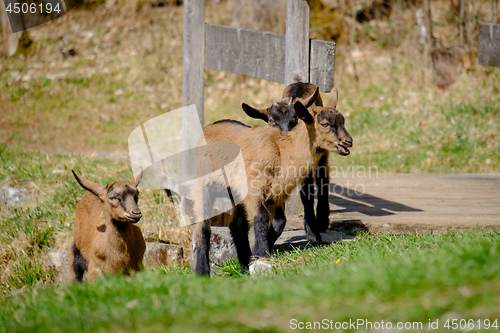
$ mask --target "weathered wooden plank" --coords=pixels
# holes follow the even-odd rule
[[[500,67],[500,24],[488,23],[480,23],[479,34],[479,41],[478,60],[479,64],[487,66],[493,66]]]
[[[365,225],[371,225],[370,230],[380,228],[413,231],[428,229],[433,230],[445,230],[457,228],[475,228],[477,224],[482,228],[500,228],[500,174],[414,174],[378,175],[373,177],[359,178],[351,174],[336,177],[330,187],[339,186],[354,188],[355,184],[361,184],[357,187],[365,193],[359,196],[348,195],[341,187],[334,188],[338,194],[331,194],[330,201],[333,211],[341,214],[336,216],[331,216],[334,220],[355,221]]]
[[[284,82],[285,44],[285,40],[284,35],[268,32],[262,32],[219,25],[206,24],[205,66],[209,68],[276,82]]]
[[[309,19],[310,9],[308,0],[287,0],[286,11],[286,41],[285,64],[285,85],[293,84],[293,78],[298,74],[304,82],[309,82]]]
[[[183,6],[184,6],[183,37],[183,105],[186,106],[191,104],[195,104],[199,112],[203,110],[204,84],[204,74],[205,22],[205,4],[204,0],[185,0]],[[203,124],[203,117],[201,119]]]
[[[205,33],[205,67],[209,68],[281,83],[285,83],[285,35],[268,32],[262,32],[219,25],[206,24]],[[328,92],[334,87],[334,69],[335,43],[317,40],[311,40],[311,65],[310,72],[311,82],[319,86],[321,91]]]
[[[183,106],[195,105],[197,109],[202,128],[204,124],[204,63],[205,41],[205,0],[184,0],[183,7],[184,12],[183,33]],[[186,111],[183,115],[182,124],[183,131],[182,140],[183,151],[187,152],[183,156],[183,172],[186,177],[194,173],[194,166],[192,162],[194,159],[194,154],[190,148],[194,147],[198,138],[190,134],[188,129],[192,128],[192,119]]]
[[[335,55],[335,42],[331,41],[331,42],[320,40],[310,40],[310,55],[309,78],[309,82],[317,85],[320,89],[320,91],[329,92],[334,86]]]

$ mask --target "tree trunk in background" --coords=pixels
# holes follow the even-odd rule
[[[17,33],[12,33],[7,14],[6,10],[5,12],[4,2],[0,0],[0,17],[2,36],[2,55],[7,56],[11,56],[15,54],[17,49],[19,40],[21,36],[21,32]]]
[[[459,26],[459,47],[463,47],[465,43],[465,36],[464,38],[465,30],[465,7],[464,0],[459,0],[459,18],[458,22]]]
[[[424,11],[424,16],[426,20],[427,32],[427,43],[428,47],[427,50],[427,54],[428,58],[430,57],[430,53],[434,47],[433,34],[432,15],[431,11],[430,0],[425,0],[424,3],[425,8]]]
[[[497,0],[490,0],[492,17],[491,20],[492,23],[497,23],[500,17],[500,12],[498,11]]]
[[[264,0],[233,0],[231,15],[231,26],[241,28],[264,31],[271,31],[277,33],[285,33],[286,9],[286,1]]]

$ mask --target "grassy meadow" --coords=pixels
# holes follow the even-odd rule
[[[91,331],[192,332],[277,332],[290,331],[300,322],[346,322],[359,319],[371,322],[412,323],[418,332],[428,328],[429,320],[439,321],[439,332],[445,331],[446,320],[459,319],[489,321],[492,325],[498,322],[500,264],[498,260],[500,233],[476,231],[435,235],[362,235],[354,242],[345,242],[330,246],[279,255],[271,259],[274,269],[265,276],[254,278],[231,273],[238,266],[233,263],[224,268],[227,275],[210,278],[200,277],[181,267],[159,267],[153,271],[142,272],[130,278],[109,276],[90,284],[68,284],[57,287],[39,287],[23,296],[10,297],[0,304],[0,326],[11,332],[87,332]],[[363,325],[342,331],[371,331]],[[468,331],[480,331],[478,322]]]
[[[100,184],[133,176],[127,157],[127,137],[133,129],[152,118],[182,106],[182,5],[151,6],[149,1],[101,1],[73,10],[57,20],[29,30],[33,43],[26,52],[0,60],[0,186],[24,187],[34,196],[21,206],[8,208],[0,204],[0,331],[13,332],[105,331],[182,332],[217,331],[232,332],[289,331],[291,318],[303,322],[327,319],[341,322],[358,317],[373,321],[422,322],[439,319],[441,332],[447,319],[499,320],[500,292],[499,232],[475,230],[441,234],[383,235],[358,234],[356,240],[271,257],[274,269],[263,277],[240,276],[235,262],[229,262],[212,280],[196,276],[186,267],[160,267],[128,277],[105,277],[91,284],[55,284],[53,270],[47,265],[47,250],[68,248],[72,239],[74,214],[83,190],[74,180],[71,169]],[[414,11],[395,4],[392,19],[365,23],[337,37],[335,86],[339,89],[338,110],[342,112],[355,143],[348,157],[331,156],[330,165],[376,167],[379,173],[498,173],[500,168],[500,68],[482,67],[468,51],[478,44],[466,45],[460,75],[452,86],[444,91],[434,85],[432,69],[422,53]],[[280,96],[284,85],[211,70],[205,70],[205,124],[229,117],[251,125],[265,125],[248,117],[241,111],[241,102],[264,108]],[[140,225],[145,237],[190,246],[190,230],[180,228],[172,206],[162,191],[142,190],[139,203],[143,214]],[[349,19],[330,18],[327,10],[311,0],[311,38],[331,39],[333,21],[349,27]],[[444,2],[433,2],[434,34],[445,44],[450,44],[456,31]],[[231,1],[206,1],[207,22],[225,24],[231,23]],[[487,1],[478,1],[476,21],[487,9]],[[284,32],[281,20],[273,29]],[[76,56],[67,56],[69,49],[76,50]]]

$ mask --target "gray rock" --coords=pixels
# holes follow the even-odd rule
[[[143,262],[145,266],[151,268],[157,266],[161,264],[166,265],[170,265],[175,263],[181,267],[183,260],[183,247],[176,245],[157,242],[146,242],[146,250],[144,256]]]
[[[54,275],[54,279],[56,283],[61,283],[70,278],[69,255],[68,250],[52,250],[48,252],[48,257],[49,265],[53,270]]]
[[[30,199],[33,195],[33,191],[28,189],[15,187],[11,186],[5,186],[0,189],[0,201],[5,207],[9,208],[21,205]]]
[[[211,269],[212,274],[218,271],[218,266],[222,265],[226,262],[237,258],[236,248],[231,235],[228,227],[223,227],[211,226],[211,241],[209,253],[209,257]],[[192,241],[192,245],[190,261],[191,267],[196,267],[196,258],[194,255],[196,248],[196,238],[193,232]]]
[[[146,242],[146,249],[143,261],[145,267],[151,268],[161,264],[168,265],[175,263],[182,266],[183,260],[183,248],[177,245],[155,242]],[[54,280],[59,283],[68,280],[70,276],[69,257],[69,250],[50,250],[48,253],[48,262],[54,273]]]

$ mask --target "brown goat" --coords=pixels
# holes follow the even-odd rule
[[[324,151],[323,155],[320,159],[318,164],[308,177],[305,179],[300,192],[302,202],[304,206],[304,226],[306,233],[306,238],[310,241],[321,242],[321,237],[320,233],[326,231],[329,226],[329,215],[330,211],[329,202],[328,151]],[[248,116],[266,121],[270,126],[277,127],[283,130],[297,123],[296,119],[296,115],[290,113],[282,104],[278,105],[274,104],[273,106],[266,109],[255,109],[243,103],[242,108]],[[308,105],[323,106],[318,87],[309,83],[302,83],[300,77],[294,77],[295,82],[285,88],[282,95],[283,101],[287,100],[291,98],[293,102],[300,100],[307,101]],[[317,197],[316,216],[314,213],[314,201],[315,191],[313,183],[316,179],[317,192],[316,190]],[[270,243],[274,244],[280,234],[275,235],[270,235]],[[279,221],[273,221],[274,225]],[[281,230],[278,226],[275,230]]]
[[[325,150],[335,151],[341,154],[348,154],[352,139],[345,128],[343,115],[335,109],[337,102],[337,90],[333,89],[330,99],[326,107],[313,106],[309,112],[300,101],[286,104],[289,110],[293,109],[302,121],[287,134],[274,127],[257,127],[251,128],[234,121],[221,121],[205,127],[204,135],[210,151],[216,142],[229,142],[239,146],[244,161],[245,173],[230,176],[241,184],[230,188],[233,198],[241,198],[242,202],[233,208],[233,218],[229,225],[237,250],[240,268],[244,272],[248,270],[251,253],[248,238],[249,227],[253,224],[255,235],[254,256],[263,257],[270,253],[269,233],[281,233],[284,223],[280,224],[281,230],[274,230],[274,225],[270,225],[269,221],[284,221],[284,204],[292,190],[306,178],[318,163]],[[223,179],[214,178],[207,182],[197,182],[194,188],[195,208],[200,220],[213,205],[217,195],[227,190]],[[210,245],[210,219],[205,219],[196,226],[194,247],[195,259],[194,271],[201,274],[209,274],[210,270],[208,256]],[[241,192],[242,185],[248,185],[248,192],[244,198]],[[218,159],[225,160],[224,156],[217,156]],[[197,160],[206,160],[201,157],[197,155]],[[219,154],[224,154],[224,150],[218,150]],[[209,155],[213,165],[213,156]],[[225,170],[229,172],[239,170]]]
[[[139,221],[142,215],[137,203],[139,194],[137,187],[142,177],[142,169],[140,169],[130,181],[116,181],[104,185],[98,184],[80,177],[73,171],[74,176],[79,184],[86,190],[77,208],[74,229],[74,242],[70,252],[70,270],[72,278],[82,282],[85,272],[88,281],[94,280],[100,272],[107,274],[116,274],[122,272],[129,275],[130,270],[140,271],[146,246],[140,228],[134,224]]]

